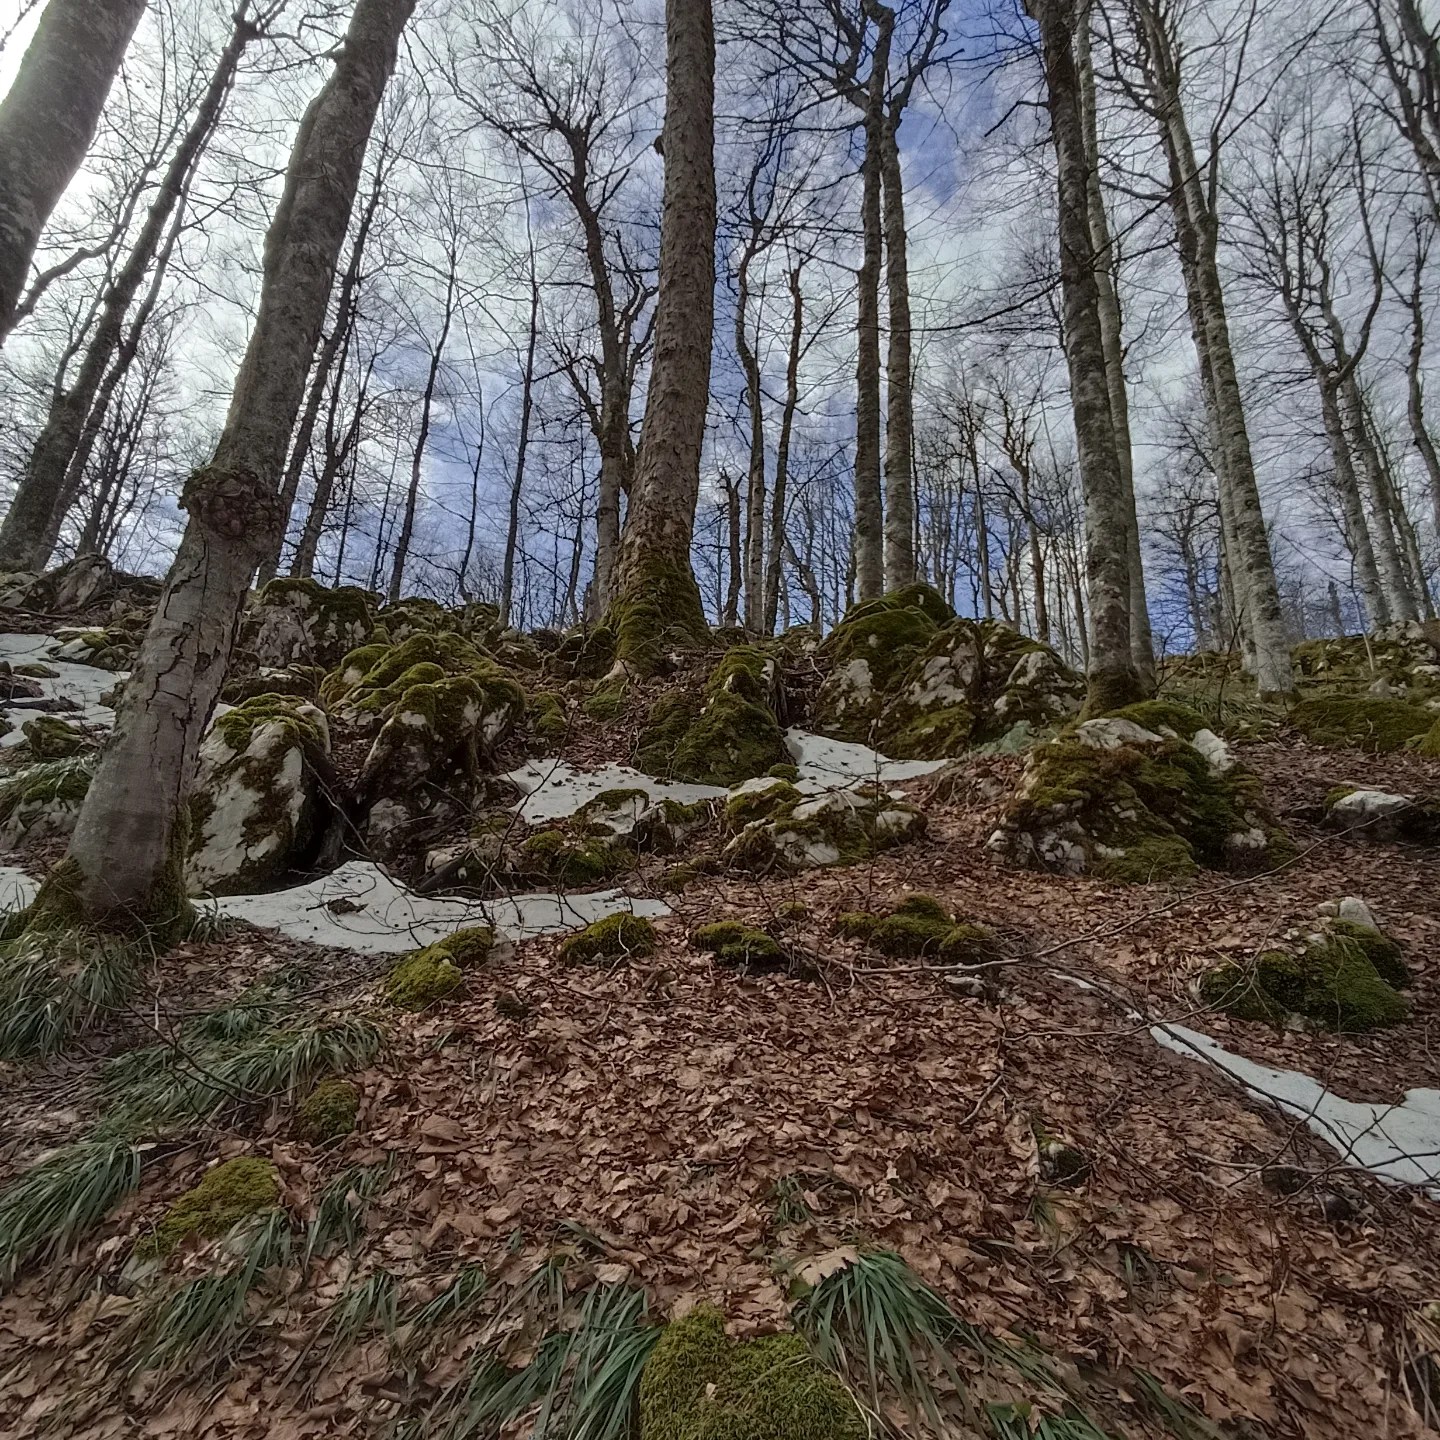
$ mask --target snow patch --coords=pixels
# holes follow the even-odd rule
[[[115,717],[112,708],[100,704],[100,698],[127,677],[128,672],[115,672],[56,658],[63,646],[49,635],[0,634],[0,659],[12,665],[42,664],[56,672],[56,679],[36,679],[44,697],[69,699],[80,708],[58,713],[65,719],[85,726],[111,728]],[[9,748],[25,742],[20,727],[24,721],[42,712],[17,706],[0,711],[16,728],[0,739],[0,748]]]
[[[223,897],[209,902],[219,913],[308,942],[376,954],[397,953],[427,945],[469,925],[490,924],[500,936],[517,941],[537,935],[581,928],[603,917],[621,912],[654,918],[672,913],[662,901],[631,897],[616,889],[582,894],[539,893],[480,901],[422,897],[400,886],[372,863],[353,860],[325,877],[287,890],[263,895]]]
[[[932,773],[950,762],[944,759],[925,761],[892,761],[867,745],[838,740],[792,728],[786,732],[785,743],[800,773],[797,787],[806,794],[845,788],[864,782],[883,784],[915,778]]]
[[[1336,1149],[1342,1159],[1396,1183],[1440,1187],[1440,1090],[1421,1088],[1409,1090],[1399,1105],[1347,1101],[1304,1073],[1270,1068],[1232,1053],[1206,1035],[1177,1024],[1157,1024],[1150,1027],[1150,1037],[1167,1050],[1202,1061],[1227,1074],[1251,1094],[1304,1121],[1313,1133]]]
[[[38,890],[38,883],[19,867],[0,863],[0,914],[22,910],[31,904]]]
[[[725,788],[705,785],[664,782],[626,766],[608,765],[592,770],[578,770],[561,759],[530,762],[500,778],[513,782],[526,796],[515,809],[522,818],[534,825],[570,817],[598,795],[610,790],[643,789],[652,802],[668,799],[687,805],[703,800],[724,798],[729,792]]]

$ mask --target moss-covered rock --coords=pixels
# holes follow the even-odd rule
[[[31,840],[67,836],[72,832],[93,775],[95,755],[83,754],[72,758],[42,762],[11,773],[0,782],[0,844],[12,849],[24,838]]]
[[[351,1082],[335,1077],[320,1081],[297,1107],[294,1127],[298,1136],[315,1144],[331,1144],[354,1131],[356,1127],[360,1096],[359,1088]]]
[[[993,935],[985,926],[957,919],[942,903],[927,895],[912,893],[887,913],[848,912],[838,916],[837,927],[841,933],[859,939],[885,954],[902,958],[929,959],[948,964],[981,964],[996,959],[997,950]]]
[[[865,786],[805,798],[784,780],[776,780],[765,790],[753,790],[729,802],[724,824],[732,835],[723,852],[723,861],[734,869],[763,874],[775,869],[794,871],[859,861],[923,835],[926,825],[925,815],[910,802],[892,797],[883,787]]]
[[[732,786],[789,761],[777,715],[779,675],[776,659],[759,646],[742,645],[731,648],[712,670],[699,698],[682,691],[665,696],[654,706],[637,741],[636,764],[657,776],[696,783]]]
[[[594,680],[602,678],[609,673],[614,665],[616,656],[616,636],[606,624],[593,627],[576,629],[561,637],[548,659],[547,668],[567,679]]]
[[[633,864],[633,856],[627,847],[601,835],[584,833],[566,825],[540,831],[525,838],[518,847],[516,866],[517,878],[530,885],[549,885],[559,889],[582,889],[596,886],[624,872]]]
[[[484,963],[494,945],[494,933],[487,925],[463,928],[436,942],[407,953],[392,968],[383,986],[384,998],[401,1008],[418,1011],[438,1002],[458,990],[464,982],[465,972]]]
[[[251,601],[240,642],[261,667],[285,668],[295,665],[329,668],[369,639],[376,625],[372,594],[355,586],[328,588],[307,577],[287,577],[270,580]]]
[[[564,742],[569,730],[569,721],[563,699],[556,692],[546,691],[530,695],[527,710],[527,717],[532,732],[541,745],[547,748],[558,746]]]
[[[1421,844],[1440,844],[1440,802],[1397,793],[1353,786],[1336,786],[1328,793],[1324,803],[1324,822],[1327,828],[1344,832],[1350,838],[1375,843],[1399,839]]]
[[[604,723],[616,721],[626,713],[629,704],[630,688],[623,676],[601,683],[585,700],[581,708],[588,718]]]
[[[994,850],[1030,866],[1136,882],[1182,878],[1201,868],[1256,869],[1275,863],[1290,851],[1288,839],[1267,808],[1258,779],[1226,757],[1219,770],[1191,741],[1146,730],[1123,713],[1084,722],[1032,752],[1020,784],[988,844]]]
[[[195,1187],[178,1198],[170,1207],[153,1232],[136,1248],[138,1253],[151,1256],[166,1256],[191,1235],[213,1239],[225,1236],[238,1225],[261,1212],[275,1207],[281,1195],[277,1171],[271,1163],[257,1157],[238,1157],[214,1166]]]
[[[1199,983],[1202,1000],[1239,1018],[1281,1024],[1296,1014],[1321,1027],[1344,1032],[1367,1031],[1400,1023],[1408,1011],[1404,1000],[1381,972],[1381,967],[1398,980],[1406,976],[1398,948],[1377,932],[1367,935],[1343,922],[1309,939],[1300,950],[1272,949],[1261,953],[1248,963],[1227,963],[1210,970]]]
[[[704,924],[691,933],[691,943],[698,949],[711,953],[722,963],[749,970],[760,970],[786,967],[789,958],[783,946],[766,932],[739,920],[727,919]]]
[[[1404,700],[1326,694],[1302,700],[1291,708],[1288,718],[1290,723],[1315,745],[1358,748],[1373,753],[1391,753],[1426,735],[1436,722],[1434,712]]]
[[[801,1337],[789,1332],[737,1342],[727,1337],[720,1313],[702,1306],[666,1327],[647,1359],[640,1383],[640,1440],[863,1440],[869,1430],[857,1405],[840,1381],[817,1361]]]
[[[64,759],[75,756],[91,744],[83,729],[56,716],[40,715],[23,722],[21,728],[31,753],[38,760],[43,761]]]
[[[310,665],[295,665],[282,668],[264,667],[252,673],[231,675],[222,688],[221,699],[225,704],[238,705],[261,695],[283,695],[311,701],[317,700],[325,672],[321,667]]]
[[[54,637],[59,643],[53,653],[56,659],[73,663],[88,665],[114,672],[130,669],[138,648],[138,636],[117,626],[103,629],[61,628],[54,632]]]
[[[649,919],[622,911],[596,921],[563,942],[559,951],[560,958],[569,963],[613,964],[627,958],[640,958],[653,954],[657,941],[654,925]]]
[[[273,881],[307,862],[326,807],[319,778],[329,751],[329,730],[325,715],[317,707],[287,696],[262,694],[219,716],[202,743],[196,784],[190,800],[190,848],[186,866],[188,883],[195,889],[221,894],[242,893]]]

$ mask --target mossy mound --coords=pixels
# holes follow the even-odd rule
[[[556,692],[544,691],[531,696],[528,703],[527,718],[532,732],[537,740],[545,747],[557,746],[563,743],[569,731],[569,721],[563,699]]]
[[[72,831],[92,779],[95,755],[83,754],[76,757],[42,762],[14,772],[0,781],[0,843],[12,848],[24,837],[30,840],[68,836]]]
[[[62,628],[54,632],[54,637],[59,643],[53,654],[56,659],[91,666],[113,672],[130,669],[139,646],[139,635],[119,626],[114,626],[107,629]]]
[[[307,577],[289,577],[270,580],[252,600],[241,635],[241,645],[261,667],[317,666],[328,669],[356,647],[367,642],[375,628],[374,595],[355,586],[328,588]]]
[[[605,682],[599,686],[586,698],[581,707],[583,712],[588,718],[604,723],[614,722],[622,717],[628,709],[631,688],[622,676]]]
[[[283,668],[266,667],[250,675],[236,675],[228,678],[221,692],[221,700],[228,705],[238,705],[263,694],[283,695],[311,701],[317,700],[325,672],[321,666],[296,665]]]
[[[737,870],[762,874],[774,869],[794,871],[857,862],[923,835],[927,823],[923,813],[907,801],[893,798],[883,787],[865,786],[806,798],[785,780],[775,780],[766,787],[733,798],[728,804],[723,826],[732,835],[723,852],[724,863]]]
[[[986,927],[970,922],[957,920],[941,903],[928,895],[912,894],[887,913],[847,912],[837,918],[837,927],[842,934],[861,939],[882,953],[899,958],[928,959],[951,964],[981,964],[997,958],[994,937]]]
[[[405,1009],[419,1011],[446,998],[462,986],[466,970],[483,964],[494,944],[494,933],[487,925],[460,929],[441,940],[408,953],[391,969],[382,990],[388,1002]]]
[[[1346,636],[1307,640],[1293,648],[1292,659],[1298,676],[1315,681],[1334,691],[1362,694],[1377,684],[1414,700],[1440,691],[1440,647],[1434,622],[1399,622],[1378,628],[1368,636]]]
[[[332,1077],[320,1082],[297,1107],[294,1128],[298,1136],[315,1144],[330,1144],[352,1133],[356,1127],[360,1095],[359,1089],[351,1082]]]
[[[1399,839],[1421,844],[1440,844],[1440,802],[1429,799],[1353,786],[1343,785],[1332,788],[1324,802],[1324,822],[1328,828],[1344,831],[1350,838],[1376,843]]]
[[[776,659],[760,646],[742,645],[731,648],[712,670],[699,698],[680,691],[662,697],[653,708],[637,741],[636,762],[643,770],[663,778],[730,787],[789,761],[777,715],[778,668]]]
[[[87,748],[91,743],[83,730],[56,716],[42,715],[23,721],[21,729],[32,755],[39,761],[59,760],[73,757]]]
[[[1258,779],[1226,758],[1219,767],[1189,741],[1147,730],[1122,714],[1086,721],[1032,752],[1018,789],[988,843],[991,849],[1031,866],[1137,882],[1187,877],[1201,868],[1256,869],[1275,863],[1290,851],[1289,841],[1267,808]]]
[[[640,1440],[862,1440],[869,1433],[860,1409],[840,1381],[817,1361],[801,1337],[789,1332],[737,1342],[727,1337],[720,1313],[702,1306],[667,1326],[646,1361],[640,1384]]]
[[[190,800],[187,878],[192,888],[222,894],[243,892],[275,880],[308,860],[325,804],[320,779],[330,747],[327,719],[317,707],[284,695],[260,695],[219,716],[202,743],[196,785]]]
[[[1289,710],[1289,723],[1315,745],[1358,748],[1371,753],[1392,753],[1427,735],[1436,723],[1435,712],[1403,700],[1353,696],[1327,695],[1302,700]]]
[[[226,1235],[240,1223],[278,1204],[281,1189],[274,1164],[256,1157],[237,1157],[213,1167],[195,1187],[178,1198],[153,1231],[137,1248],[137,1253],[155,1257],[167,1255],[191,1235],[212,1239]]]
[[[606,624],[591,628],[572,631],[562,637],[547,662],[549,669],[568,679],[597,680],[608,674],[614,665],[616,656],[616,636]]]
[[[762,970],[788,966],[789,958],[783,946],[766,932],[739,920],[727,919],[709,923],[698,928],[691,935],[691,943],[698,949],[711,953],[722,963],[744,969]]]
[[[1334,921],[1324,934],[1312,936],[1299,952],[1277,949],[1261,952],[1250,964],[1228,963],[1209,971],[1200,982],[1202,1000],[1238,1018],[1283,1024],[1294,1014],[1324,1028],[1344,1032],[1362,1032],[1399,1024],[1407,1015],[1407,1005],[1394,987],[1409,980],[1398,946],[1378,931]]]
[[[587,834],[564,826],[540,831],[527,837],[518,847],[515,867],[519,880],[532,885],[548,884],[559,889],[582,889],[598,885],[623,873],[631,867],[634,858],[627,847],[603,836]]]
[[[614,638],[614,660],[645,676],[656,673],[671,652],[709,648],[711,638],[697,586],[687,559],[675,562],[655,558],[627,577],[624,589],[613,598],[602,625]]]
[[[657,943],[656,929],[649,919],[622,911],[596,921],[563,942],[559,951],[560,958],[569,963],[616,963],[625,958],[640,958],[653,954]]]

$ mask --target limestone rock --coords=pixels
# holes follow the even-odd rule
[[[369,640],[375,625],[370,593],[351,585],[329,589],[310,579],[297,577],[272,579],[252,601],[241,642],[262,667],[282,669],[295,665],[333,667],[349,652]]]
[[[91,754],[43,762],[12,773],[0,783],[0,846],[14,849],[23,839],[28,842],[44,838],[65,837],[72,832],[92,777],[95,757]]]

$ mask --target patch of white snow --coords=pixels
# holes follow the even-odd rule
[[[503,776],[525,793],[525,799],[515,808],[518,814],[532,824],[542,824],[573,815],[599,794],[617,789],[643,789],[652,801],[668,799],[687,805],[703,800],[724,798],[728,792],[722,787],[661,781],[626,766],[608,765],[592,770],[580,770],[559,759],[530,762]]]
[[[883,784],[920,777],[934,772],[950,762],[944,759],[927,761],[893,761],[866,745],[838,740],[792,728],[786,732],[785,743],[800,773],[797,788],[806,793],[819,793],[827,790],[842,789],[865,782]]]
[[[114,710],[100,704],[100,698],[126,677],[127,672],[115,672],[56,658],[62,644],[48,635],[0,634],[0,659],[13,665],[43,665],[57,673],[54,679],[40,678],[36,681],[45,697],[67,699],[79,706],[77,710],[58,712],[64,719],[87,726],[109,728],[114,722]],[[23,743],[25,738],[19,727],[26,720],[41,712],[18,706],[1,712],[16,728],[0,739],[0,748],[8,748]]]
[[[0,913],[14,912],[25,908],[32,902],[38,889],[38,883],[19,867],[0,863]]]

